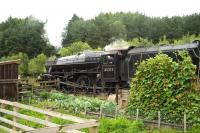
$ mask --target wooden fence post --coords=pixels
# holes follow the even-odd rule
[[[87,114],[87,105],[85,103],[84,112],[85,117]]]
[[[18,108],[14,106],[13,109],[14,112],[18,112]],[[13,116],[13,122],[17,122],[17,117],[15,116]],[[13,130],[17,131],[17,129],[14,125],[13,128]]]
[[[158,129],[160,129],[160,123],[161,119],[160,115],[160,111],[158,111]]]
[[[29,106],[31,103],[31,97],[29,95],[28,100]]]
[[[116,84],[115,88],[116,98],[117,105],[119,101],[117,100],[119,100],[118,96],[119,98],[118,94],[119,94],[118,90],[119,92],[119,84]]]
[[[21,97],[21,102],[25,101],[24,100],[23,94]]]
[[[97,96],[96,95],[96,81],[93,86],[93,97]]]
[[[102,118],[102,105],[100,105],[100,110],[99,117]]]
[[[115,112],[115,120],[117,118],[118,114],[118,107],[116,105]]]
[[[56,89],[59,89],[60,85],[60,80],[61,79],[57,78],[56,83]]]
[[[139,118],[139,109],[136,109],[136,119],[138,122]]]
[[[186,117],[186,113],[184,113],[184,133],[188,132],[187,131],[187,122]]]
[[[44,120],[48,121],[52,121],[51,120],[52,117],[48,115],[46,115],[46,119]]]

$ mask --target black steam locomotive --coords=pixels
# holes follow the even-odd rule
[[[187,50],[189,53],[193,61],[193,63],[199,67],[200,51],[199,52],[200,45],[200,41],[194,41],[190,44],[178,45],[168,45],[149,47],[148,48],[144,47],[130,47],[126,49],[121,49],[106,51],[99,51],[101,52],[93,51],[88,51],[80,53],[75,55],[59,58],[52,62],[47,65],[48,69],[48,74],[55,78],[59,78],[63,82],[72,82],[79,85],[86,86],[85,88],[91,88],[95,85],[98,88],[102,89],[111,88],[115,90],[116,86],[123,88],[129,88],[129,83],[134,74],[136,70],[136,63],[151,57],[153,57],[160,52],[168,55],[176,61],[178,57],[176,56],[175,52],[181,50]],[[61,86],[67,88],[67,85]]]

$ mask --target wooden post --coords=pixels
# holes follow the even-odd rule
[[[98,127],[96,126],[89,128],[89,133],[98,133]]]
[[[5,84],[2,85],[3,89],[3,99],[7,98],[6,97],[5,95],[6,91]]]
[[[116,105],[115,114],[115,120],[117,118],[118,114],[118,107]]]
[[[101,104],[100,109],[99,118],[102,118],[102,106]]]
[[[23,94],[21,97],[21,102],[25,101],[24,100]]]
[[[60,84],[60,80],[61,79],[57,78],[56,83],[56,89],[59,89]]]
[[[116,89],[115,87],[116,91],[115,89],[116,97],[116,101],[118,105],[118,96],[119,84],[116,84]]]
[[[136,109],[136,120],[139,120],[139,109]]]
[[[45,80],[44,87],[45,85],[45,91],[46,89],[46,82]]]
[[[87,114],[87,105],[85,103],[84,112],[85,117]]]
[[[160,115],[160,111],[158,111],[158,129],[160,129],[160,120],[161,122],[160,118],[161,119]]]
[[[51,120],[52,117],[48,115],[46,115],[46,119],[44,120],[48,121],[52,121]]]
[[[184,113],[184,133],[188,132],[187,131],[187,124],[186,117],[186,113]]]
[[[14,100],[18,101],[19,95],[19,85],[17,80],[16,87],[16,99]]]
[[[96,81],[93,86],[93,95],[95,98],[96,94]]]
[[[28,100],[30,106],[31,103],[31,97],[29,95]]]
[[[18,108],[14,106],[13,109],[14,112],[18,112]],[[13,122],[17,122],[17,117],[15,116],[13,116]],[[17,131],[17,129],[14,125],[13,128],[13,130]]]
[[[72,84],[74,93],[76,96],[76,88],[74,84],[74,82]]]
[[[31,85],[31,92],[33,96],[33,85]]]

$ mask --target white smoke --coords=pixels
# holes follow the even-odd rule
[[[106,51],[110,51],[119,50],[128,49],[130,46],[130,44],[122,39],[119,39],[114,41],[108,45],[105,46],[104,50]]]

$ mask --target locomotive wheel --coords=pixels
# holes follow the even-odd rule
[[[91,81],[89,77],[85,75],[80,76],[77,80],[77,84],[81,85],[82,86],[90,86],[91,85]],[[88,89],[90,88],[83,87],[83,89]]]

